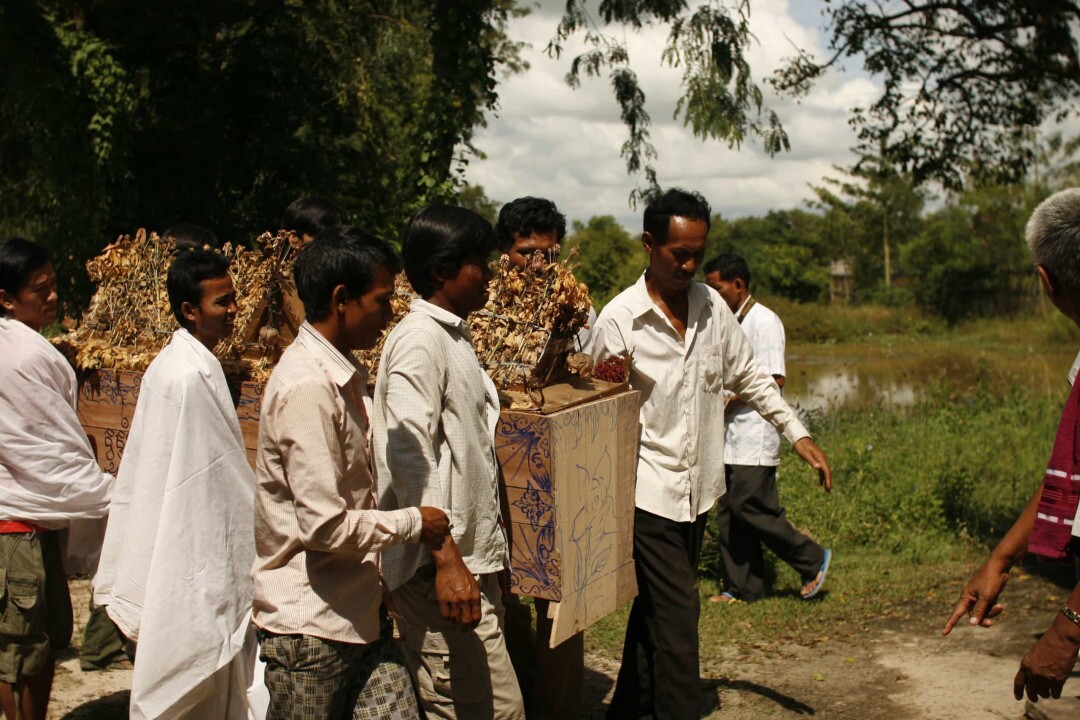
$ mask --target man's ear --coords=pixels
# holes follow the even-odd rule
[[[6,290],[0,288],[0,308],[2,308],[6,314],[13,314],[16,303],[16,299]]]
[[[650,231],[644,231],[641,238],[642,244],[646,252],[651,255],[658,244]]]
[[[1058,293],[1053,279],[1049,273],[1043,265],[1039,264],[1036,267],[1036,271],[1040,279],[1041,284],[1048,298],[1052,300],[1052,301],[1056,299]]]
[[[196,314],[197,306],[187,301],[181,303],[180,311],[182,316],[190,323],[194,324],[196,320]]]
[[[344,284],[338,284],[333,289],[331,293],[331,308],[339,308],[349,301],[351,299],[348,291]]]

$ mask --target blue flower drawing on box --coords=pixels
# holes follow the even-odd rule
[[[515,480],[518,487],[523,480],[526,486],[512,503],[528,521],[531,533],[514,533],[513,553],[515,560],[511,575],[512,585],[522,594],[558,599],[560,570],[555,545],[555,512],[551,502],[550,447],[546,431],[547,421],[543,418],[514,415],[508,417],[504,415],[500,420],[496,435],[496,449],[505,480]]]

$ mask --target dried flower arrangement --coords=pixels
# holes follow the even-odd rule
[[[124,235],[105,248],[100,255],[87,263],[88,274],[98,288],[75,330],[53,341],[79,370],[104,369],[144,370],[168,342],[177,325],[169,304],[166,287],[167,270],[176,251],[171,239],[140,229],[134,236]],[[299,244],[291,233],[264,234],[257,241],[255,251],[228,242],[220,252],[228,258],[237,294],[238,313],[233,336],[215,349],[225,366],[234,371],[245,370],[255,381],[264,380],[270,369],[265,358],[276,350],[277,343],[272,331],[280,311],[282,291],[291,287],[291,273]],[[248,329],[264,315],[268,321],[266,327],[253,331]],[[252,337],[265,341],[251,353]]]
[[[587,286],[573,276],[575,247],[563,261],[548,262],[542,253],[536,252],[523,269],[511,265],[504,254],[495,266],[494,277],[489,285],[488,302],[484,309],[472,314],[468,320],[478,358],[501,392],[513,391],[535,394],[544,386],[563,377],[576,368],[580,373],[581,365],[567,367],[566,358],[576,350],[576,334],[586,324],[591,303]]]

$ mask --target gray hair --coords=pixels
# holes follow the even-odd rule
[[[1044,267],[1055,281],[1065,290],[1074,292],[1080,290],[1080,187],[1059,191],[1041,203],[1034,211],[1026,226],[1025,235],[1030,254],[1035,263]]]

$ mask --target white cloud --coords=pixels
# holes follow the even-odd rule
[[[821,28],[797,22],[787,0],[753,0],[751,28],[758,41],[749,51],[750,64],[772,107],[778,113],[791,139],[792,151],[769,159],[755,139],[750,138],[740,149],[728,149],[725,143],[698,140],[672,114],[681,90],[681,71],[663,66],[660,60],[669,28],[650,26],[639,32],[621,30],[646,97],[651,120],[651,138],[660,156],[655,165],[662,186],[677,185],[702,191],[717,212],[733,217],[795,207],[811,195],[808,184],[820,184],[824,175],[836,175],[831,165],[851,163],[855,137],[847,121],[850,107],[865,104],[878,92],[873,82],[861,75],[828,74],[801,102],[773,95],[762,80],[799,46],[823,55]],[[573,56],[583,48],[576,38],[556,61],[543,52],[553,35],[563,3],[545,0],[531,15],[510,25],[513,38],[532,44],[524,53],[532,68],[524,74],[509,79],[499,86],[500,110],[476,136],[473,143],[487,155],[486,159],[472,159],[465,176],[470,183],[482,185],[489,196],[503,202],[526,194],[552,198],[570,219],[585,220],[594,215],[613,215],[629,229],[640,227],[640,210],[630,210],[627,198],[640,179],[627,175],[619,149],[627,137],[607,77],[583,80],[580,90],[570,89],[563,80]],[[797,14],[805,23],[811,14],[803,6]]]

